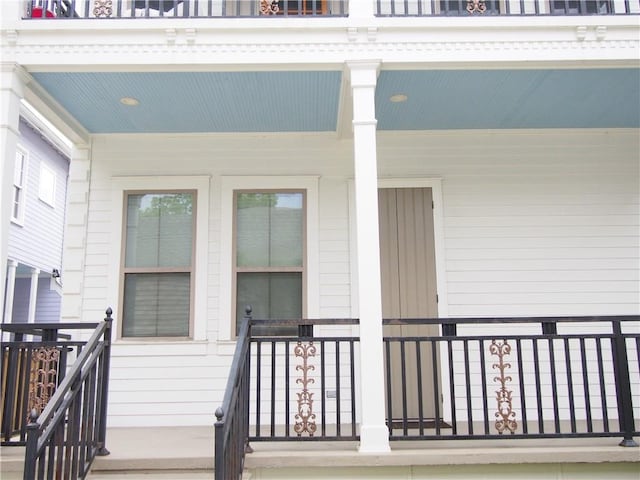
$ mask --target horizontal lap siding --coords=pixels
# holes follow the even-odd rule
[[[62,249],[68,169],[68,161],[25,122],[21,120],[19,145],[27,152],[27,164],[24,193],[25,197],[24,223],[20,226],[11,223],[7,255],[23,264],[49,272],[54,268],[60,269],[62,257]],[[54,205],[52,206],[38,199],[42,164],[46,166],[54,173],[56,182],[55,189]]]
[[[580,314],[587,315],[637,313],[639,302],[638,274],[640,247],[638,145],[637,131],[617,132],[566,132],[551,131],[540,134],[470,134],[464,139],[449,135],[415,136],[413,142],[403,141],[415,149],[402,148],[395,150],[396,140],[390,137],[384,157],[393,155],[393,166],[404,162],[411,171],[423,170],[443,178],[445,251],[449,315],[454,316]],[[391,171],[392,163],[384,162],[383,171]]]
[[[221,403],[234,348],[231,342],[217,343],[219,328],[220,283],[231,279],[221,278],[220,265],[221,208],[220,203],[221,175],[323,175],[319,182],[320,210],[318,230],[319,258],[320,307],[321,317],[348,317],[350,313],[349,223],[347,202],[348,194],[347,177],[350,171],[350,142],[336,141],[333,135],[296,135],[276,136],[227,136],[159,137],[154,140],[97,138],[93,145],[91,197],[85,266],[83,309],[88,318],[101,318],[109,301],[105,296],[110,280],[106,275],[108,262],[119,262],[119,246],[109,246],[111,223],[121,212],[111,212],[112,194],[110,180],[112,176],[133,175],[211,175],[209,206],[209,248],[201,257],[208,260],[206,344],[155,345],[151,342],[116,342],[113,349],[109,420],[111,425],[198,425],[215,423],[214,411]]]
[[[448,293],[448,309],[451,316],[637,313],[638,309],[638,132],[548,132],[405,134],[380,133],[378,137],[379,174],[384,177],[442,177],[444,216],[445,277]],[[352,315],[351,262],[349,227],[355,220],[349,217],[348,190],[353,173],[351,142],[331,135],[281,135],[155,137],[151,140],[138,137],[96,138],[93,145],[90,205],[83,286],[83,319],[103,318],[105,306],[110,306],[108,268],[109,262],[119,262],[120,245],[109,245],[111,224],[121,213],[111,211],[111,176],[119,175],[210,175],[209,224],[209,246],[203,257],[208,263],[207,342],[176,347],[118,343],[114,347],[110,420],[113,425],[181,425],[212,423],[214,409],[220,404],[234,344],[217,342],[219,325],[229,319],[219,319],[219,285],[230,280],[220,273],[220,179],[222,175],[319,175],[318,259],[319,309],[321,317],[348,317]],[[349,333],[352,327],[344,327],[339,333]]]

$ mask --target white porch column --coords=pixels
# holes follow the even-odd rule
[[[35,319],[37,299],[38,284],[39,278],[40,270],[34,267],[31,272],[30,293],[29,300],[28,317],[27,319],[28,323],[35,323]]]
[[[383,359],[382,312],[378,212],[377,163],[375,103],[375,91],[379,62],[348,62],[350,73],[353,98],[353,115],[357,248],[358,285],[360,326],[361,404],[360,452],[375,453],[390,451],[388,437],[388,430],[385,424],[384,364]]]
[[[18,264],[17,260],[9,260],[8,264],[7,273],[6,294],[4,298],[5,303],[4,306],[4,311],[3,322],[8,323],[12,323],[13,307],[15,291],[15,284],[16,272]]]
[[[0,182],[0,234],[0,264],[3,268],[0,277],[0,292],[5,292],[5,273],[4,269],[7,264],[8,254],[8,234],[11,218],[16,149],[19,136],[19,122],[20,102],[23,97],[23,81],[20,67],[14,63],[2,62],[0,72],[0,117],[0,157],[1,161]]]
[[[370,19],[374,17],[375,9],[375,0],[358,0],[354,1],[349,1],[349,14],[348,18],[351,20],[355,19],[357,20],[366,19]]]

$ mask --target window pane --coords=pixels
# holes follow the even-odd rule
[[[246,267],[269,267],[302,266],[304,220],[303,207],[303,193],[237,193],[236,230],[237,266]]]
[[[14,175],[14,185],[18,187],[22,187],[24,182],[25,154],[19,151],[16,154],[15,166]]]
[[[52,170],[44,165],[42,165],[40,172],[39,197],[41,200],[50,205],[54,207],[55,199],[56,175]]]
[[[246,305],[250,305],[252,309],[252,317],[258,319],[300,319],[302,315],[302,274],[298,272],[274,273],[238,273],[237,282],[237,319],[236,324],[238,329],[244,314]],[[273,335],[296,334],[297,328],[269,329],[269,334]],[[266,332],[254,331],[255,334],[265,334]]]
[[[193,195],[189,193],[168,193],[166,194],[132,194],[127,197],[126,254],[125,267],[189,267],[191,262],[193,231]]]
[[[123,337],[178,336],[186,338],[189,334],[190,286],[190,274],[186,273],[162,274],[125,274],[123,327],[122,332]]]

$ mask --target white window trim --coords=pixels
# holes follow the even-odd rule
[[[38,191],[38,195],[40,200],[44,203],[52,207],[55,207],[55,203],[57,182],[57,177],[56,173],[53,169],[46,165],[42,163],[40,166],[40,173]],[[44,177],[43,172],[48,172],[51,176],[53,183],[51,189],[51,197],[50,199],[43,197],[43,179]]]
[[[446,274],[443,197],[442,190],[442,178],[426,177],[424,178],[390,178],[378,179],[378,188],[431,188],[434,205],[433,213],[434,227],[434,244],[436,267],[436,282],[438,297],[438,317],[448,317],[448,302]],[[351,306],[351,314],[353,318],[358,318],[358,287],[357,250],[357,241],[355,191],[355,181],[349,180],[349,189],[350,235],[351,264],[351,283],[352,287]]]
[[[22,153],[24,160],[23,176],[21,189],[22,193],[22,198],[17,218],[13,216],[14,207],[13,206],[14,199],[13,190],[15,186],[15,181],[12,182],[11,211],[11,222],[12,222],[23,227],[27,200],[27,189],[29,165],[29,154],[28,150],[18,144],[15,154]],[[15,158],[14,160],[14,169],[15,171]],[[16,172],[14,171],[14,180]]]
[[[319,241],[318,237],[319,219],[318,188],[319,176],[223,176],[221,177],[220,200],[221,210],[220,275],[219,321],[218,332],[218,342],[233,341],[232,328],[235,323],[233,315],[235,300],[233,296],[233,219],[234,213],[233,200],[234,190],[306,190],[306,227],[307,231],[306,244],[306,272],[307,318],[319,318]]]
[[[120,279],[120,257],[123,245],[124,192],[134,190],[148,191],[163,190],[195,190],[196,194],[195,245],[194,256],[193,327],[191,340],[180,339],[172,340],[163,337],[157,340],[165,343],[197,341],[206,340],[207,334],[208,276],[209,250],[209,202],[210,176],[150,176],[126,177],[112,177],[112,216],[110,241],[111,245],[109,263],[109,277],[108,298],[113,300],[113,304],[118,306],[118,313],[122,310],[119,285]],[[135,343],[144,343],[155,342],[153,338],[126,337],[116,339],[120,342]],[[116,315],[114,322],[118,322],[120,315]],[[114,330],[118,331],[118,325],[114,325]]]

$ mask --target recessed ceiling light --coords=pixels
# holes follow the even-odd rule
[[[139,101],[135,98],[131,97],[123,97],[120,99],[120,103],[127,106],[135,106],[139,105]]]
[[[403,94],[393,94],[389,99],[391,102],[396,103],[401,103],[407,101],[408,98],[407,95]]]

